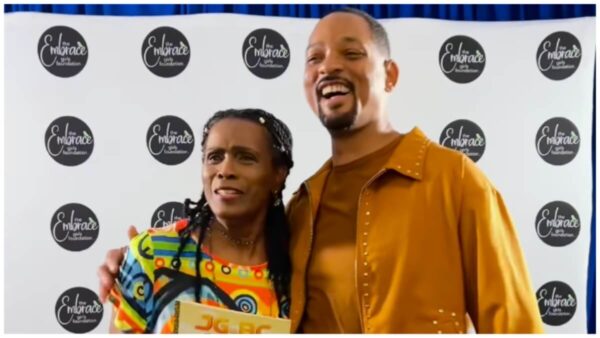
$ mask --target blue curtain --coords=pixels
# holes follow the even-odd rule
[[[445,5],[345,5],[340,4],[330,5],[279,5],[275,4],[267,5],[244,4],[232,5],[213,4],[207,5],[80,5],[24,4],[4,4],[5,13],[26,11],[67,14],[108,15],[127,16],[150,15],[174,15],[204,13],[232,13],[275,16],[311,18],[319,18],[331,11],[343,7],[354,7],[359,8],[369,13],[376,18],[390,18],[413,17],[476,21],[499,21],[553,19],[589,16],[595,16],[595,5],[591,4],[575,5],[457,5],[453,4]]]
[[[419,5],[389,4],[365,5],[322,4],[316,5],[279,5],[275,4],[263,5],[250,4],[166,5],[79,5],[71,4],[63,5],[41,4],[4,4],[4,13],[19,12],[37,12],[67,14],[133,16],[178,15],[205,13],[229,13],[308,18],[319,18],[332,11],[344,7],[355,7],[367,12],[376,18],[431,18],[470,21],[504,21],[556,19],[591,16],[596,17],[596,6],[592,4],[568,5],[495,5],[491,4],[473,5],[459,5],[455,4],[441,5]],[[595,140],[596,136],[595,121],[595,74],[594,76],[593,128],[592,135],[593,209],[592,218],[590,252],[588,266],[588,284],[587,315],[588,333],[596,333],[596,295],[595,281],[596,277],[595,260],[595,228],[596,212],[595,208],[596,192],[596,178],[595,174],[596,160]]]

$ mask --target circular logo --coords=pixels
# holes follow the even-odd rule
[[[38,55],[42,66],[55,76],[66,78],[71,77],[77,74],[85,67],[88,57],[88,48],[86,43],[81,34],[72,28],[64,26],[55,26],[46,30],[39,39],[38,46]]]
[[[76,166],[86,161],[91,156],[94,146],[94,139],[90,128],[81,120],[75,117],[69,116],[65,116],[57,118],[48,127],[45,134],[45,143],[46,149],[50,156],[57,162],[66,166]]]
[[[561,31],[550,34],[539,45],[536,56],[537,65],[542,74],[548,78],[554,80],[562,80],[567,78],[573,74],[577,69],[580,63],[582,54],[581,45],[576,37],[570,33]]]
[[[150,223],[152,228],[158,228],[166,226],[185,218],[185,212],[183,203],[175,202],[168,202],[163,204],[158,208],[155,211],[152,216],[151,223]]]
[[[536,136],[536,149],[541,158],[548,163],[555,165],[563,165],[573,160],[578,153],[580,141],[580,135],[576,126],[568,119],[560,117],[548,119],[539,129]]]
[[[576,210],[568,203],[561,201],[554,201],[545,205],[537,214],[535,226],[538,237],[548,245],[558,247],[567,245],[573,242],[578,236],[581,224],[579,216]]]
[[[242,54],[243,60],[247,68],[256,76],[265,79],[272,79],[277,77],[284,73],[288,66],[290,61],[290,51],[289,46],[283,36],[274,30],[264,28],[255,30],[245,38],[242,49]]]
[[[176,165],[185,161],[192,153],[194,146],[194,136],[192,131],[188,124],[181,118],[174,116],[163,116],[153,122],[150,126],[147,133],[146,141],[149,152],[155,159],[164,164],[169,165]]]
[[[145,65],[151,72],[158,76],[167,78],[176,76],[182,72],[188,65],[190,58],[190,46],[185,36],[179,31],[171,27],[164,26],[155,29],[146,36],[143,42],[142,49],[142,58]]]
[[[100,302],[98,296],[92,291],[86,288],[80,287],[74,287],[61,294],[56,303],[55,308],[56,317],[59,324],[68,331],[74,333],[86,333],[96,328],[102,319],[103,313],[103,306]]]
[[[444,128],[441,134],[439,143],[443,146],[459,151],[463,153],[476,162],[482,157],[485,150],[486,141],[485,140],[485,136],[481,128],[472,121],[461,119],[451,123]]]
[[[457,35],[448,39],[443,43],[439,53],[439,62],[443,74],[451,80],[457,83],[468,83],[473,81],[480,76],[484,69],[486,60],[485,53],[481,45],[475,40],[467,36]]]
[[[572,288],[565,283],[558,281],[552,281],[545,284],[537,290],[536,295],[539,308],[542,320],[545,324],[556,326],[562,325],[569,321],[574,316],[577,306],[577,301],[576,296]]]
[[[99,234],[99,223],[97,218],[93,211],[84,205],[76,203],[70,203],[59,208],[53,215],[50,224],[51,233],[56,243],[65,249],[72,251],[81,251],[90,247],[96,240]]]

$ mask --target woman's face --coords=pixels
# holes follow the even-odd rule
[[[211,209],[215,215],[220,221],[235,220],[241,219],[250,221],[265,216],[272,199],[273,192],[281,187],[285,176],[284,170],[274,167],[272,146],[269,135],[265,128],[254,122],[236,118],[226,118],[213,125],[206,140],[203,158],[203,177],[204,193]]]

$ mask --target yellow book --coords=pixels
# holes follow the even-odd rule
[[[235,334],[242,333],[290,333],[290,320],[251,314],[206,305],[187,301],[177,301],[175,307],[176,311],[175,328],[175,333],[216,333],[220,334],[231,333]]]

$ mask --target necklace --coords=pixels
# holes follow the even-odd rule
[[[230,235],[228,231],[224,229],[220,226],[216,226],[216,231],[217,231],[226,239],[233,244],[239,247],[248,247],[253,245],[257,242],[255,240],[251,240],[235,238]],[[206,228],[210,232],[212,232],[214,226],[210,226]]]

